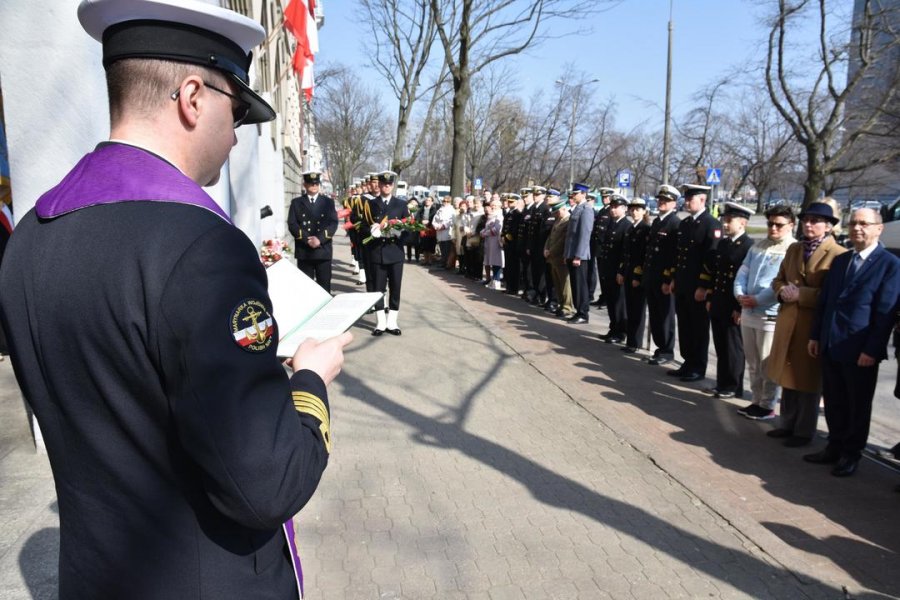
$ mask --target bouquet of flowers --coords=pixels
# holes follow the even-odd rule
[[[343,208],[337,211],[337,217],[340,219],[345,219],[349,217],[352,211],[348,208]]]
[[[284,241],[277,239],[264,240],[260,252],[260,258],[264,266],[270,266],[282,259],[286,251],[289,250],[289,245]]]
[[[399,237],[405,231],[416,233],[420,232],[426,229],[425,225],[419,222],[413,217],[409,217],[401,219],[389,219],[386,217],[379,223],[373,224],[371,227],[372,234],[363,240],[363,244],[367,244],[377,238],[385,236]]]

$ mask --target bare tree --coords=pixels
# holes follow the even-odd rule
[[[897,21],[897,9],[879,0],[856,0],[852,33],[834,33],[835,24],[848,21],[846,13],[835,17],[833,4],[823,0],[778,0],[776,13],[770,25],[765,70],[765,79],[769,97],[782,118],[786,121],[805,154],[804,206],[818,198],[823,190],[833,186],[829,178],[897,160],[900,155],[899,145],[876,143],[896,135],[896,128],[885,118],[896,105],[900,66],[897,56],[898,38],[892,27]],[[815,58],[802,68],[794,68],[788,49],[797,30],[811,21],[816,23],[818,32]],[[854,103],[852,114],[848,109],[848,101],[854,98],[866,100]]]
[[[466,111],[471,95],[471,78],[490,64],[507,57],[518,54],[540,42],[544,36],[540,35],[551,21],[561,19],[574,19],[595,11],[605,0],[477,0],[429,0],[435,16],[438,37],[443,48],[453,87],[452,114],[453,130],[450,186],[453,194],[457,195],[463,192],[465,185],[465,154],[470,135],[466,122]]]
[[[312,107],[316,118],[318,138],[323,147],[336,189],[348,189],[354,172],[370,159],[375,148],[384,120],[383,108],[375,91],[361,83],[346,69],[339,69],[319,89],[319,97]]]
[[[435,20],[430,0],[359,0],[359,4],[371,29],[371,44],[366,45],[375,52],[370,55],[371,63],[387,81],[398,100],[397,124],[391,162],[391,169],[400,173],[412,164],[421,150],[427,128],[420,128],[413,144],[407,144],[410,123],[417,101],[424,96],[431,94],[424,119],[426,125],[430,120],[437,102],[447,90],[443,85],[446,81],[447,71],[444,62],[428,82],[424,82],[422,78],[428,78],[432,52],[436,36]]]
[[[765,198],[782,174],[803,161],[798,153],[799,147],[788,125],[774,110],[769,99],[758,94],[754,95],[751,89],[741,95],[739,112],[727,121],[728,134],[723,137],[722,144],[733,168],[740,176],[732,179],[731,194],[734,195],[748,183],[755,189],[757,202],[756,213],[763,212]]]

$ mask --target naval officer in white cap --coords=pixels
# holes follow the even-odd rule
[[[59,599],[92,598],[297,598],[302,592],[291,518],[314,493],[331,451],[327,384],[339,373],[349,333],[325,342],[304,344],[292,358],[290,378],[276,355],[278,328],[272,317],[266,277],[254,245],[200,187],[214,183],[236,140],[235,127],[274,119],[274,110],[249,86],[250,51],[266,37],[262,26],[241,15],[206,3],[187,0],[83,0],[77,12],[85,31],[102,43],[109,93],[111,136],[88,154],[22,218],[8,245],[0,278],[0,314],[9,334],[17,379],[42,428],[55,481],[60,513]]]

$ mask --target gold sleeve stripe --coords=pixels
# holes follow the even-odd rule
[[[332,442],[330,434],[330,420],[328,412],[323,402],[317,396],[303,392],[293,392],[292,394],[295,410],[302,413],[307,414],[319,420],[320,422],[319,428],[325,442],[326,447],[326,451],[330,454],[332,446]]]
[[[643,270],[642,266],[636,266],[634,269],[634,274],[638,275],[642,275],[643,271]]]
[[[708,274],[704,273],[699,276],[699,278],[702,280],[707,281],[711,281],[712,277]]]

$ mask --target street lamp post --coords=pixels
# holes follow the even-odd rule
[[[672,4],[673,0],[670,0],[670,12],[668,26],[668,43],[667,66],[666,94],[665,103],[665,117],[664,130],[662,171],[663,184],[668,184],[669,170],[669,157],[671,134],[670,130],[671,114],[671,90],[672,68],[672,43],[673,35]]]

